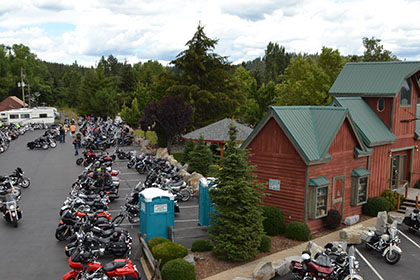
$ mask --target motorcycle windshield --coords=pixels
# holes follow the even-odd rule
[[[325,267],[331,267],[332,265],[331,261],[329,257],[325,255],[319,255],[314,261],[317,265]]]

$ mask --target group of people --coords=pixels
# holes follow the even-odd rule
[[[81,146],[82,136],[81,132],[76,132],[76,126],[74,121],[72,121],[69,128],[73,140],[72,144],[74,145],[75,152],[75,156],[79,155],[79,150]],[[67,130],[66,124],[62,123],[64,124],[59,124],[57,128],[55,129],[58,129],[59,139],[60,143],[65,143],[66,134]]]

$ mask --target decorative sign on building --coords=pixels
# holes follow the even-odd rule
[[[269,180],[269,189],[271,190],[280,191],[280,180],[270,179]]]
[[[154,213],[163,213],[167,212],[167,204],[155,204],[154,207]]]

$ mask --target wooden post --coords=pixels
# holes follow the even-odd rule
[[[418,205],[418,196],[416,196],[416,208],[418,209],[419,208]]]
[[[406,184],[405,189],[405,199],[409,198],[408,197],[408,184]]]
[[[220,143],[219,145],[220,151],[220,159],[222,160],[223,159],[224,149],[224,143]]]
[[[168,228],[168,239],[172,242],[174,241],[173,230],[173,229],[172,225],[169,225]]]
[[[400,196],[401,196],[398,192],[397,199],[397,208],[396,206],[397,210],[400,208]]]

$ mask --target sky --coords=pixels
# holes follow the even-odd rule
[[[16,44],[24,44],[42,60],[67,64],[77,61],[78,65],[95,66],[101,57],[112,55],[123,61],[134,63],[157,60],[165,64],[176,58],[177,54],[186,49],[185,43],[193,37],[199,23],[204,26],[204,31],[208,37],[219,40],[215,50],[219,55],[227,56],[229,61],[236,64],[263,56],[268,43],[275,42],[285,47],[287,52],[306,53],[320,53],[323,46],[339,50],[342,55],[356,54],[362,56],[364,48],[362,42],[363,37],[380,39],[384,47],[403,60],[420,60],[420,0],[231,0],[35,0],[0,0],[0,43],[9,46]]]

